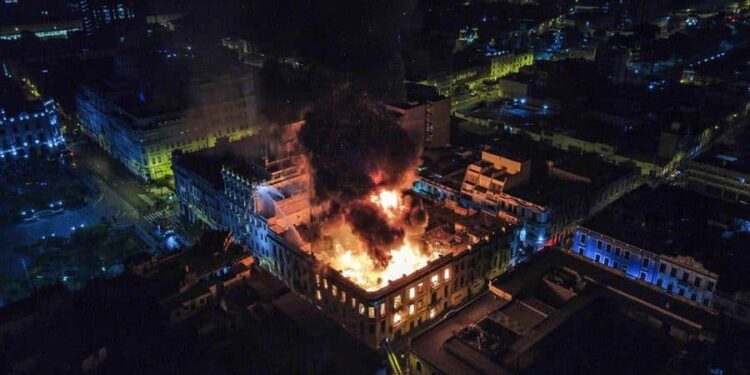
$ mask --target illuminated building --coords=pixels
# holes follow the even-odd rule
[[[379,347],[385,339],[397,339],[408,335],[434,321],[485,288],[487,280],[503,272],[509,262],[510,225],[498,218],[473,209],[465,209],[427,200],[421,201],[431,218],[423,234],[409,239],[427,252],[421,255],[404,255],[404,265],[420,257],[418,265],[388,279],[371,279],[372,275],[359,273],[354,269],[343,269],[333,262],[348,257],[336,258],[329,256],[337,247],[328,236],[316,236],[314,228],[321,225],[321,208],[311,204],[309,171],[300,156],[293,152],[295,139],[282,137],[282,145],[269,152],[272,158],[236,164],[224,161],[208,164],[213,166],[212,178],[221,175],[221,181],[208,189],[196,186],[206,184],[208,173],[199,170],[200,159],[186,164],[179,158],[175,165],[176,189],[183,216],[202,222],[206,216],[195,212],[221,212],[221,219],[212,218],[212,222],[231,231],[237,240],[248,248],[259,265],[280,279],[292,290],[320,308],[323,312],[346,328],[354,337],[374,348]],[[293,134],[303,123],[290,124],[288,134]],[[371,261],[366,254],[354,253],[351,257],[364,256],[366,264]],[[214,191],[205,195],[197,191]],[[196,195],[210,198],[194,199]],[[207,154],[208,150],[196,155]]]
[[[220,142],[214,147],[191,153],[178,152],[174,154],[172,166],[174,173],[175,187],[179,205],[178,214],[190,223],[200,225],[210,229],[229,228],[232,222],[228,216],[229,205],[225,195],[226,189],[223,169],[240,173],[247,171],[246,176],[251,177],[253,172],[249,169],[254,165],[263,165],[266,146],[254,135],[235,142]],[[262,170],[257,170],[261,179],[267,176]]]
[[[746,132],[735,137],[731,144],[716,146],[705,154],[693,160],[688,161],[682,170],[689,187],[702,193],[733,202],[750,204],[750,155],[745,147],[750,139],[750,132]]]
[[[566,153],[538,145],[521,137],[509,137],[496,140],[494,146],[484,146],[476,153],[468,151],[451,152],[445,157],[430,161],[434,155],[425,155],[428,162],[414,190],[423,195],[460,206],[472,207],[494,215],[516,225],[516,232],[513,239],[514,263],[519,262],[536,250],[562,242],[574,232],[576,222],[595,212],[642,183],[638,174],[627,168],[614,167],[598,159],[595,155]]]
[[[379,347],[384,339],[396,340],[434,321],[455,306],[459,305],[484,288],[486,280],[503,272],[509,261],[507,238],[501,232],[506,230],[501,221],[478,211],[466,218],[445,208],[430,209],[430,214],[444,219],[445,224],[434,224],[421,239],[435,257],[423,267],[390,282],[385,287],[371,288],[358,284],[324,261],[316,257],[317,251],[324,251],[331,243],[305,240],[305,225],[294,226],[295,221],[305,219],[310,210],[306,197],[286,196],[276,203],[288,216],[265,216],[257,213],[248,218],[244,231],[247,243],[260,265],[278,277],[294,291],[304,296],[347,329],[351,334],[371,347]],[[304,239],[298,244],[292,244],[294,236],[300,236]]]
[[[85,134],[94,140],[103,149],[121,162],[135,175],[144,180],[151,180],[172,176],[171,161],[173,151],[180,150],[188,152],[213,147],[221,137],[234,141],[253,134],[258,124],[255,97],[254,76],[236,66],[225,66],[221,72],[201,71],[195,64],[190,73],[165,67],[157,63],[150,67],[145,63],[123,61],[121,70],[112,77],[100,79],[80,88],[76,99],[79,115]],[[140,73],[129,70],[151,69],[153,76],[149,78],[140,78]],[[169,81],[170,77],[185,77],[189,74],[190,79],[183,79],[182,86]],[[166,82],[158,81],[164,77]]]
[[[31,157],[48,154],[59,149],[64,146],[64,140],[60,131],[55,103],[52,99],[44,101],[24,92],[19,83],[14,81],[9,77],[0,78],[0,158],[4,161]]]
[[[412,338],[408,350],[408,366],[411,374],[508,374],[565,373],[573,368],[591,373],[611,372],[612,363],[618,363],[618,370],[624,372],[676,372],[695,363],[690,360],[678,360],[672,353],[675,347],[686,344],[711,345],[723,330],[719,317],[714,313],[683,300],[661,293],[651,286],[623,277],[613,270],[593,264],[581,257],[555,248],[535,255],[531,261],[519,266],[490,282],[490,292]],[[642,339],[650,345],[633,345]],[[690,358],[693,352],[679,358]],[[559,355],[562,347],[567,355]]]
[[[70,34],[81,30],[81,23],[78,19],[74,21],[64,21],[35,24],[17,25],[4,27],[0,27],[0,40],[12,41],[13,40],[21,40],[21,32],[25,31],[33,33],[38,38],[43,40],[50,39],[63,39],[68,38]]]
[[[493,57],[487,63],[441,74],[426,80],[420,83],[435,87],[441,95],[449,96],[450,97],[456,95],[458,90],[465,88],[473,89],[482,85],[484,80],[501,78],[510,74],[519,72],[521,68],[535,64],[533,53],[525,52],[526,53],[509,54]]]
[[[490,78],[494,79],[503,77],[514,73],[518,73],[520,69],[526,66],[530,66],[534,64],[534,55],[530,51],[525,53],[511,54],[494,57],[491,62]]]
[[[82,18],[82,24],[84,32],[88,35],[92,35],[98,30],[115,27],[129,23],[138,16],[138,9],[136,9],[136,1],[130,0],[80,0],[80,11]]]
[[[750,259],[742,249],[748,241],[748,215],[743,206],[737,206],[685,190],[664,186],[656,188],[644,186],[622,198],[598,214],[579,225],[570,251],[580,254],[627,277],[657,286],[664,292],[701,305],[710,306],[718,299],[733,300],[735,294],[747,291],[746,267]]]

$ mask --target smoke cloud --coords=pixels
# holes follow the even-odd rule
[[[389,250],[393,248],[401,246],[403,243],[405,232],[403,228],[390,224],[386,215],[373,203],[361,200],[351,203],[344,214],[345,219],[351,226],[353,230],[367,246],[368,253],[378,266],[386,267],[390,260]]]
[[[373,100],[366,94],[354,93],[348,85],[339,88],[328,98],[318,103],[305,117],[305,125],[300,129],[299,140],[306,152],[313,169],[315,195],[322,200],[337,200],[344,204],[367,196],[378,188],[395,188],[402,184],[405,178],[418,164],[419,154],[416,144],[383,105]]]
[[[417,227],[427,218],[421,207],[411,207],[411,201],[403,217],[389,220],[387,214],[374,203],[369,200],[371,195],[382,189],[398,189],[404,186],[419,160],[419,151],[416,144],[385,108],[366,94],[356,92],[349,86],[341,86],[327,98],[319,102],[305,117],[305,124],[299,131],[299,141],[305,151],[312,170],[315,196],[320,202],[332,202],[331,215],[340,215],[367,248],[368,254],[377,266],[386,267],[390,259],[389,251],[403,244],[407,227]]]

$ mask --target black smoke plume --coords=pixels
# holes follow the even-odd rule
[[[316,199],[334,202],[335,211],[343,216],[344,220],[350,224],[354,232],[366,244],[370,256],[377,265],[386,266],[389,261],[389,250],[403,243],[405,233],[403,228],[392,225],[385,214],[374,204],[367,199],[380,188],[398,188],[404,182],[404,178],[418,164],[419,154],[416,144],[383,106],[365,94],[355,92],[348,86],[343,86],[334,91],[329,97],[317,103],[305,118],[305,124],[299,132],[299,140],[306,153],[312,170]]]
[[[300,129],[299,140],[305,151],[313,169],[315,193],[320,200],[337,200],[343,204],[366,197],[379,187],[391,188],[400,184],[407,173],[418,164],[419,153],[416,144],[383,105],[373,100],[366,94],[356,93],[348,86],[339,87],[330,97],[319,102],[305,117],[305,125]]]
[[[402,245],[405,233],[404,229],[390,224],[385,214],[374,203],[364,200],[360,200],[351,203],[344,213],[345,220],[351,225],[353,230],[367,246],[369,256],[379,265],[383,267],[387,266],[390,260],[389,250]]]

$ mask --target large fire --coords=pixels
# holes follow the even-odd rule
[[[398,187],[409,189],[415,177],[413,173],[420,162],[420,147],[381,102],[347,84],[332,90],[331,95],[321,99],[305,115],[305,123],[298,132],[298,139],[311,171],[314,203],[325,209],[320,216],[325,222],[321,229],[322,245],[314,250],[316,257],[334,268],[366,290],[375,290],[387,285],[389,281],[412,273],[428,263],[430,256],[422,247],[420,238],[428,221],[420,202],[414,202],[410,196],[404,196]]]
[[[396,280],[426,266],[428,262],[437,258],[438,253],[430,254],[425,250],[419,238],[424,226],[420,224],[415,226],[409,226],[405,219],[409,216],[409,211],[413,209],[405,200],[400,191],[394,190],[382,190],[371,195],[368,200],[373,203],[387,216],[389,224],[398,227],[405,227],[406,234],[402,243],[386,250],[389,260],[385,266],[380,264],[368,254],[365,243],[353,232],[351,226],[344,222],[338,222],[330,225],[325,229],[326,235],[330,238],[332,246],[325,251],[316,255],[333,268],[340,271],[342,275],[368,291],[378,290],[388,285],[389,281]]]

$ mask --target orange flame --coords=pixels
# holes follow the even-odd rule
[[[386,267],[378,267],[373,260],[364,249],[364,245],[352,233],[345,223],[337,223],[336,228],[329,228],[328,233],[332,238],[333,248],[329,254],[317,254],[333,268],[341,272],[343,276],[349,279],[367,291],[375,291],[387,286],[389,282],[410,274],[424,267],[438,256],[437,253],[429,255],[424,253],[415,239],[407,237],[402,245],[389,251],[391,259]],[[398,224],[404,214],[409,208],[404,204],[400,190],[384,190],[372,194],[368,199],[379,207],[393,224]]]

